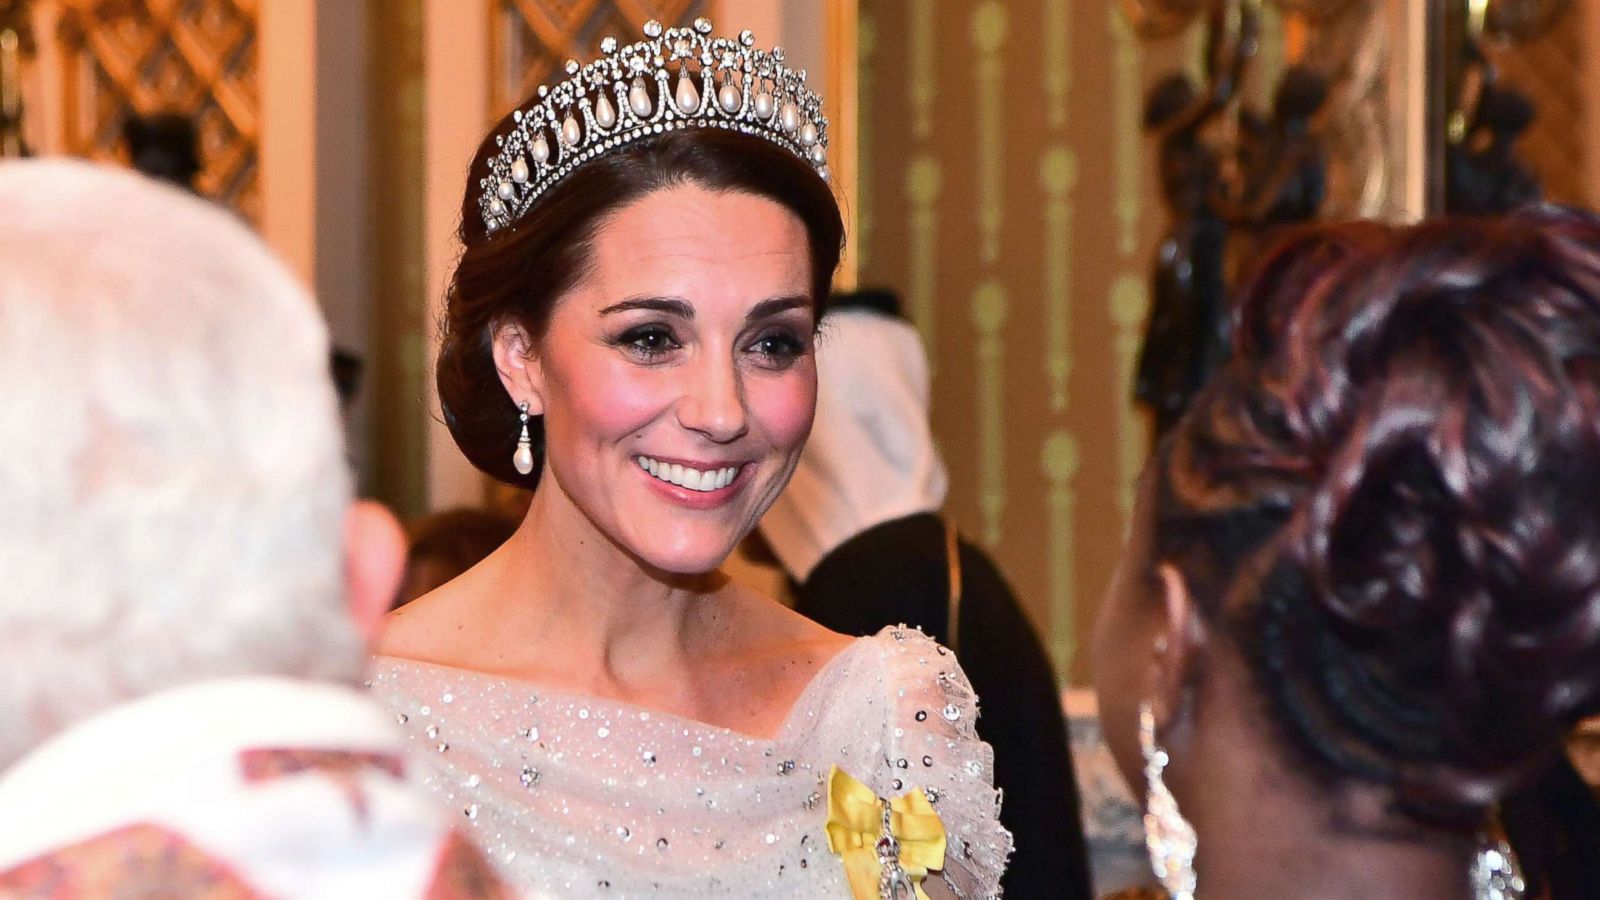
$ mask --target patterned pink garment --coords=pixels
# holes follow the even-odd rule
[[[323,898],[368,897],[453,900],[513,898],[483,854],[454,828],[448,816],[411,782],[391,718],[348,688],[258,679],[186,687],[114,710],[71,729],[0,775],[0,809],[26,811],[0,825],[0,900]],[[107,763],[107,749],[115,747],[116,763]]]

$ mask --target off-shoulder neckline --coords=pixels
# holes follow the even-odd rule
[[[690,717],[614,698],[580,692],[518,677],[492,674],[469,668],[381,654],[372,656],[372,670],[375,675],[382,667],[430,670],[459,674],[507,687],[520,687],[543,697],[554,697],[569,701],[609,705],[623,712],[645,713],[669,722],[747,741],[754,745],[778,745],[783,743],[804,717],[804,713],[816,704],[815,695],[835,669],[842,668],[846,660],[866,648],[877,646],[894,627],[881,629],[876,635],[854,638],[817,669],[797,696],[771,736],[763,737]]]

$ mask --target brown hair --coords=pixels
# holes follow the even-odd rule
[[[462,453],[480,470],[510,485],[532,489],[537,485],[542,463],[542,423],[536,418],[529,423],[537,460],[532,475],[520,475],[511,463],[520,429],[518,411],[500,381],[492,355],[493,333],[503,324],[516,323],[537,339],[543,335],[554,303],[582,277],[595,232],[608,215],[656,190],[692,183],[716,191],[747,193],[775,201],[799,216],[807,232],[812,271],[812,296],[819,319],[843,248],[843,225],[837,201],[826,183],[808,163],[763,138],[712,128],[687,129],[651,137],[584,163],[535,202],[534,207],[514,224],[489,235],[479,210],[480,180],[488,176],[488,159],[498,151],[494,138],[512,127],[509,117],[494,127],[479,149],[467,182],[460,235],[464,248],[447,293],[436,379],[445,421]]]
[[[1551,759],[1578,718],[1600,709],[1600,218],[1545,206],[1502,219],[1448,219],[1402,229],[1373,225],[1322,226],[1299,232],[1269,254],[1234,311],[1235,354],[1157,452],[1155,557],[1183,570],[1202,615],[1217,622],[1250,662],[1276,721],[1324,774],[1388,784],[1407,813],[1440,824],[1474,826],[1486,806]]]

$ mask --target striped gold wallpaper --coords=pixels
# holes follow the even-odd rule
[[[935,432],[953,476],[950,509],[965,533],[991,549],[1044,637],[1062,676],[1080,682],[1088,675],[1081,643],[1120,547],[1129,501],[1147,439],[1144,418],[1130,407],[1128,386],[1145,312],[1147,259],[1165,218],[1150,177],[1151,155],[1139,127],[1146,83],[1188,63],[1192,40],[1147,44],[1134,36],[1113,4],[1050,0],[1022,3],[993,0],[861,0],[860,223],[853,236],[863,285],[894,287],[928,343],[934,374]]]

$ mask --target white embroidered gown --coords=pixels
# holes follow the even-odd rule
[[[835,765],[887,799],[924,787],[946,830],[949,848],[941,878],[962,898],[995,897],[1012,840],[996,819],[1000,799],[992,784],[992,751],[974,734],[977,700],[953,655],[916,630],[900,627],[854,641],[817,673],[772,739],[760,739],[661,712],[448,667],[384,657],[376,659],[371,688],[404,728],[416,757],[427,764],[426,782],[461,818],[509,879],[534,898],[640,897],[851,898],[841,859],[827,847],[827,776]]]

